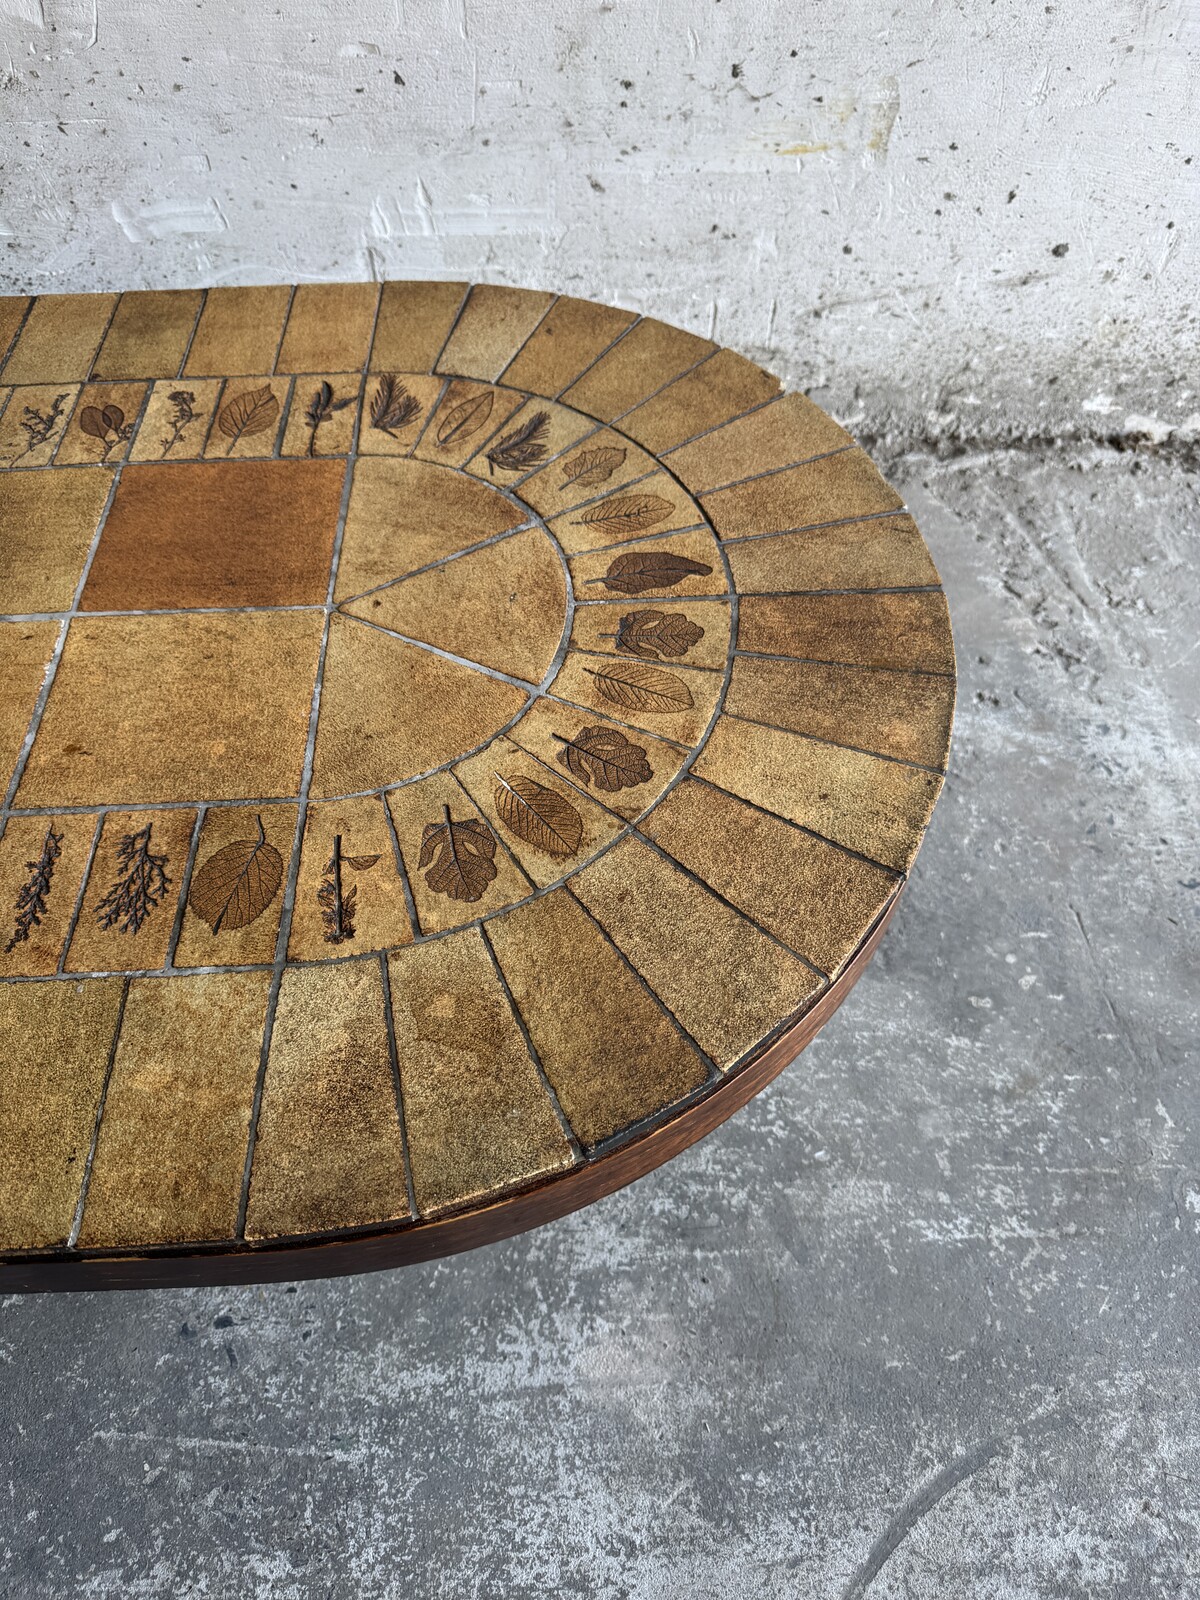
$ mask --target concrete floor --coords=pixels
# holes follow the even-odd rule
[[[1200,1592],[1200,1079],[1197,1048],[1200,593],[1196,481],[1166,459],[1105,452],[1065,460],[1019,452],[893,464],[944,571],[956,624],[963,688],[951,779],[905,902],[868,976],[799,1065],[705,1144],[620,1195],[532,1236],[444,1263],[388,1276],[260,1289],[9,1299],[0,1304],[0,1425],[7,1515],[0,1527],[0,1594],[6,1597],[427,1597],[775,1600],[1194,1596]]]

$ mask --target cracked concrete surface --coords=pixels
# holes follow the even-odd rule
[[[6,1463],[0,1594],[19,1600],[199,1596],[525,1600],[550,1594],[620,1600],[999,1600],[1193,1597],[1200,1579],[1200,1312],[1200,1094],[1196,1052],[1200,885],[1196,822],[1200,641],[1196,481],[1170,457],[1101,451],[900,456],[890,464],[935,551],[950,593],[963,683],[950,782],[893,931],[842,1012],[772,1088],[700,1147],[621,1194],[533,1235],[457,1259],[380,1277],[251,1289],[5,1300],[0,1306],[0,1430]]]

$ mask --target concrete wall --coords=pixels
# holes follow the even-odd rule
[[[1197,343],[1200,12],[1186,0],[938,0],[881,6],[877,0],[587,0],[331,0],[270,6],[223,0],[0,0],[1,285],[10,290],[121,287],[312,278],[457,275],[556,288],[650,310],[754,354],[873,434],[953,446],[1060,435],[1196,439],[1200,407],[1184,355]]]

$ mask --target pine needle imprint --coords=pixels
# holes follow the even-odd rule
[[[521,426],[510,433],[488,452],[489,471],[493,476],[497,468],[511,472],[518,472],[541,461],[547,454],[546,437],[550,421],[549,414],[544,411],[537,411]]]
[[[157,855],[151,852],[152,823],[123,837],[117,848],[118,862],[123,871],[96,907],[97,922],[105,929],[117,928],[119,932],[136,935],[163,898],[172,881],[166,872],[167,854]]]
[[[13,934],[5,948],[5,953],[11,953],[18,944],[27,940],[33,928],[40,925],[45,912],[56,863],[61,855],[62,833],[56,833],[52,824],[48,829],[38,859],[25,863],[31,877],[18,891],[15,903],[16,915]]]
[[[386,374],[379,377],[370,405],[370,426],[393,437],[401,430],[409,426],[421,413],[421,404],[394,375]]]

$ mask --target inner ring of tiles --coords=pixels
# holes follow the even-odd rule
[[[710,1090],[820,996],[902,883],[941,784],[953,702],[953,651],[936,571],[899,499],[835,423],[752,364],[693,335],[599,305],[527,291],[393,283],[0,301],[0,515],[7,792],[0,824],[0,996],[16,1119],[0,1136],[0,1251],[113,1250],[274,1239],[403,1224],[477,1204],[579,1166]]]

